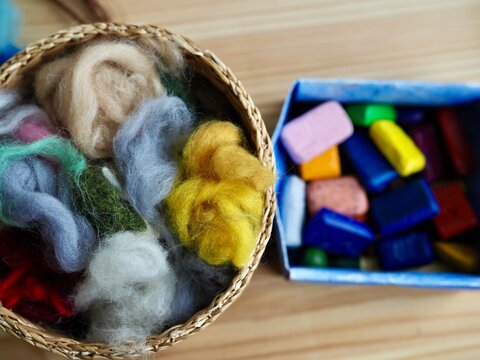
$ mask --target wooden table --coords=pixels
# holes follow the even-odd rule
[[[262,111],[269,130],[273,130],[279,114],[282,101],[292,81],[299,76],[416,79],[454,81],[480,81],[480,1],[476,0],[348,0],[203,0],[170,2],[157,0],[104,0],[119,21],[159,24],[192,38],[201,46],[213,51],[228,64],[242,81]],[[341,359],[371,360],[404,359],[456,360],[480,358],[480,292],[423,290],[398,288],[307,285],[287,282],[280,274],[275,251],[271,248],[245,294],[209,328],[158,356],[163,359]],[[70,24],[68,18],[45,0],[16,0],[23,14],[24,24],[20,40],[25,43],[38,39]],[[0,359],[59,359],[9,337],[0,338]]]

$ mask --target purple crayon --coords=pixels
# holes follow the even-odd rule
[[[410,106],[400,106],[396,107],[397,115],[397,123],[403,126],[409,126],[421,123],[425,120],[425,112],[422,108]]]
[[[427,181],[432,182],[443,179],[447,176],[447,168],[445,162],[447,155],[443,152],[439,142],[439,133],[434,124],[428,123],[424,123],[413,126],[409,130],[410,136],[426,157],[427,161],[423,174]]]

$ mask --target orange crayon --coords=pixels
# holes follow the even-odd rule
[[[320,155],[309,161],[301,165],[300,166],[300,173],[302,178],[306,181],[322,179],[339,177],[341,174],[341,165],[339,153],[338,146],[334,146]]]

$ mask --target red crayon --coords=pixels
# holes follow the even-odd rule
[[[471,174],[475,168],[475,164],[473,152],[469,143],[464,129],[457,114],[453,109],[443,108],[438,113],[438,122],[453,165],[456,172],[461,176],[465,176]]]
[[[433,189],[434,195],[440,207],[440,212],[434,219],[434,224],[439,236],[443,239],[447,239],[460,234],[475,227],[478,223],[477,218],[464,193],[460,183],[449,183],[436,186]]]

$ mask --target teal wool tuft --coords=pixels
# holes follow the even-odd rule
[[[65,172],[73,178],[77,183],[81,174],[87,166],[84,156],[72,145],[70,141],[54,136],[50,136],[29,144],[13,142],[0,145],[0,174],[3,174],[11,162],[32,156],[39,156],[56,161],[64,168]],[[0,188],[2,187],[0,178]]]

